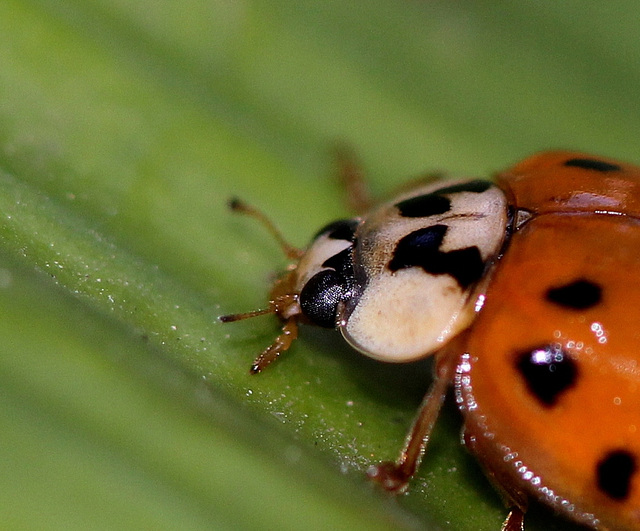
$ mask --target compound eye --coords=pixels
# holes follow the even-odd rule
[[[301,308],[304,315],[315,324],[323,327],[334,328],[336,323],[337,306],[342,299],[346,290],[344,277],[335,271],[327,269],[320,272],[310,278],[301,291],[299,298]]]

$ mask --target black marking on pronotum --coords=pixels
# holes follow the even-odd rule
[[[447,213],[451,208],[451,200],[446,195],[465,192],[478,193],[484,192],[492,186],[491,182],[480,180],[472,180],[449,186],[445,186],[430,193],[408,198],[399,202],[395,205],[398,209],[401,217],[425,217]]]
[[[481,278],[485,268],[479,249],[475,246],[444,252],[439,249],[442,243],[448,227],[442,224],[438,224],[414,231],[400,240],[395,249],[393,258],[388,265],[390,271],[395,272],[401,269],[416,267],[421,267],[425,272],[436,275],[446,274],[452,276],[463,290]]]
[[[398,209],[401,216],[413,218],[420,217],[426,217],[436,215],[443,214],[449,211],[451,207],[451,203],[450,199],[436,192],[409,198],[399,202],[395,205]]]
[[[434,192],[441,195],[465,192],[482,193],[488,190],[493,184],[489,181],[477,179],[441,188]]]
[[[516,367],[520,373],[528,389],[537,400],[545,407],[551,407],[557,404],[562,395],[575,384],[578,374],[578,366],[561,347],[556,345],[543,345],[531,349],[519,352],[516,357]]]
[[[325,260],[325,261],[321,266],[333,269],[347,278],[353,276],[353,268],[352,247],[347,247],[347,248]]]
[[[632,477],[637,471],[636,459],[633,454],[625,450],[616,450],[608,452],[603,459],[598,462],[596,470],[596,477],[598,489],[609,497],[617,501],[623,501],[628,497],[630,490]]]
[[[570,159],[564,162],[564,166],[581,168],[584,169],[597,171],[605,173],[607,172],[620,171],[622,169],[619,165],[592,158],[573,158],[575,159]]]
[[[349,241],[353,241],[356,229],[359,223],[358,219],[342,219],[329,223],[318,231],[314,236],[312,240],[316,240],[320,236],[325,235],[330,238]]]
[[[566,308],[578,310],[583,310],[591,308],[599,304],[602,298],[602,288],[597,284],[588,280],[580,279],[557,287],[550,288],[546,294],[547,300],[553,303]]]

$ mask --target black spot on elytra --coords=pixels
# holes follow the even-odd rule
[[[358,219],[342,219],[330,223],[322,228],[314,235],[313,240],[315,240],[321,236],[325,235],[330,238],[340,240],[353,241],[356,229],[359,223]]]
[[[574,158],[576,159],[571,159],[564,162],[564,166],[581,168],[584,169],[597,171],[607,173],[605,172],[621,171],[622,168],[618,165],[596,159],[586,158]]]
[[[436,275],[445,274],[452,276],[463,290],[482,277],[485,266],[478,248],[474,246],[452,251],[443,252],[439,249],[442,243],[448,227],[444,225],[439,224],[417,230],[402,238],[398,243],[388,267],[393,272],[410,267],[421,267],[425,272]]]
[[[480,180],[473,180],[453,185],[443,187],[432,192],[431,193],[409,198],[399,202],[395,205],[398,209],[401,216],[414,218],[419,217],[425,217],[443,214],[449,211],[451,207],[451,200],[445,196],[449,194],[453,194],[465,192],[480,193],[484,192],[492,186],[491,182]]]
[[[596,471],[598,489],[612,499],[619,501],[623,501],[628,497],[630,490],[632,477],[637,472],[637,466],[635,457],[629,452],[625,450],[616,450],[608,452],[605,457],[598,463]]]
[[[554,406],[563,394],[575,384],[578,374],[577,364],[568,355],[563,349],[555,345],[545,345],[518,353],[516,360],[516,367],[523,378],[528,389],[541,404],[546,407]]]
[[[547,300],[553,303],[566,308],[580,310],[591,308],[599,304],[602,298],[602,289],[599,285],[587,280],[580,279],[561,286],[551,288],[547,291],[546,296]]]

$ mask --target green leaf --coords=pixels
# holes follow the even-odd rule
[[[260,377],[247,374],[252,359],[275,335],[278,324],[270,317],[223,326],[218,315],[263,307],[272,275],[286,265],[276,245],[253,221],[232,216],[224,206],[229,196],[239,196],[267,211],[295,245],[303,245],[322,224],[347,213],[333,175],[332,147],[338,140],[353,144],[364,162],[374,190],[382,196],[417,174],[439,170],[485,176],[536,150],[552,147],[577,148],[627,159],[636,157],[638,55],[636,5],[631,2],[456,3],[322,0],[311,5],[281,0],[136,0],[6,0],[0,6],[0,378],[3,521],[10,528],[191,528],[498,529],[506,511],[459,440],[460,417],[448,403],[410,493],[395,500],[375,490],[363,477],[368,464],[395,457],[429,380],[429,362],[392,367],[359,357],[328,332],[304,328],[300,342]],[[533,509],[528,529],[567,529],[543,510]]]

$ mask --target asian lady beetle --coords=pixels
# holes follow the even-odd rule
[[[640,171],[638,167],[580,153],[556,151],[534,155],[489,181],[440,181],[422,184],[359,216],[331,223],[318,232],[304,253],[281,242],[294,264],[273,286],[268,309],[220,317],[225,322],[273,312],[284,322],[282,334],[254,362],[251,372],[259,372],[292,344],[301,321],[339,330],[346,341],[364,354],[382,361],[404,362],[435,355],[435,377],[397,462],[371,466],[369,476],[391,492],[404,490],[420,462],[449,384],[454,384],[455,397],[464,418],[463,439],[505,499],[510,512],[502,529],[512,531],[522,529],[529,499],[537,499],[572,520],[595,529],[640,530]],[[237,202],[234,207],[261,218],[277,236],[277,232],[261,214]],[[357,178],[351,189],[361,189]]]

